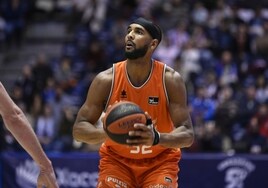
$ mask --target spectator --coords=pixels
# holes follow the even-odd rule
[[[267,147],[266,144],[267,142],[264,136],[260,134],[259,133],[260,129],[259,128],[259,122],[257,118],[256,117],[252,117],[250,120],[248,127],[248,130],[246,135],[247,145],[247,152],[254,154],[260,154],[264,152],[266,147]]]
[[[20,47],[22,42],[22,38],[24,30],[25,30],[26,22],[25,18],[27,13],[27,0],[26,2],[22,0],[8,0],[2,2],[1,11],[4,19],[6,23],[5,30],[5,36],[8,49],[9,48],[14,45],[17,47]]]
[[[60,83],[61,86],[64,90],[68,88],[69,86],[69,78],[71,77],[72,73],[72,65],[73,63],[71,58],[67,57],[62,57],[59,62],[58,64],[59,65],[55,67],[53,72],[54,72],[56,82]]]
[[[33,116],[36,120],[37,118],[42,112],[43,103],[42,98],[40,94],[34,94],[33,98],[33,102],[30,108],[30,112]]]
[[[169,40],[170,41],[172,46],[175,45],[177,48],[178,52],[182,52],[181,51],[183,47],[190,39],[190,35],[187,30],[188,25],[187,22],[183,21],[178,23],[177,24],[176,26],[171,28],[166,32],[166,36]]]
[[[181,55],[182,65],[181,69],[182,68],[181,72],[183,77],[186,81],[186,82],[190,82],[195,83],[196,80],[199,74],[201,73],[202,69],[202,68],[199,62],[200,56],[200,52],[198,48],[197,49],[196,44],[194,41],[190,40],[185,43],[185,44],[180,55]]]
[[[145,0],[141,1],[136,1],[138,2],[136,10],[136,13],[135,14],[141,17],[148,18],[146,19],[151,19],[153,18],[152,13],[152,11],[154,7],[159,2],[156,0]]]
[[[175,59],[179,54],[180,51],[178,49],[175,45],[172,45],[172,42],[167,38],[163,38],[163,40],[162,42],[157,49],[154,54],[155,58],[165,62],[167,65],[173,68],[175,67],[174,63]]]
[[[34,93],[34,81],[32,73],[32,68],[29,64],[25,64],[22,69],[22,73],[21,77],[18,78],[17,82],[21,87],[22,88],[23,102],[25,103],[26,111],[30,112],[30,107],[32,106]]]
[[[264,23],[264,18],[262,14],[262,8],[259,6],[258,6],[253,10],[254,12],[254,16],[250,19],[249,24],[249,30],[250,34],[253,38],[258,37],[263,35],[264,31],[263,25]]]
[[[38,54],[35,64],[34,63],[32,71],[35,84],[34,82],[35,93],[39,93],[40,94],[45,87],[45,86],[47,82],[48,78],[53,77],[53,71],[49,64],[48,63],[47,57],[45,54],[39,53],[41,54]]]
[[[218,126],[216,126],[214,121],[209,121],[205,123],[201,134],[198,140],[202,152],[219,152],[223,151],[223,137],[220,130]]]
[[[191,113],[193,118],[193,122],[195,123],[195,120],[200,118],[203,122],[209,121],[214,119],[215,112],[216,106],[216,101],[212,99],[207,97],[206,92],[206,87],[202,84],[201,84],[196,87],[196,95],[190,102]]]
[[[36,134],[41,144],[45,151],[51,151],[53,147],[54,143],[53,143],[56,133],[57,129],[55,120],[53,116],[53,110],[51,105],[49,104],[44,104],[43,108],[42,109],[42,113],[37,117],[36,128]]]
[[[234,97],[235,96],[232,87],[231,87],[227,85],[220,89],[217,98],[218,103],[217,107],[215,111],[215,122],[217,127],[219,128],[224,140],[225,146],[223,149],[226,151],[232,149],[232,144],[233,140],[236,140],[235,135],[233,135],[233,131],[237,123],[237,119],[239,112],[239,108],[237,103]],[[241,130],[242,129],[238,130],[241,131]]]
[[[55,100],[56,94],[56,84],[54,78],[50,77],[47,80],[46,84],[42,91],[41,96],[42,94],[42,100],[44,103],[48,103],[52,104]]]
[[[238,95],[237,99],[238,103],[239,113],[239,122],[242,127],[246,127],[249,123],[251,117],[254,115],[258,108],[259,104],[259,103],[256,99],[256,86],[252,83],[245,83],[248,85],[245,85],[243,89],[243,93]]]
[[[190,33],[191,37],[190,35],[191,40],[195,43],[197,48],[201,50],[205,50],[209,48],[210,48],[211,42],[208,38],[204,27],[199,25],[194,25],[193,28],[192,32]]]
[[[262,30],[263,28],[263,33],[260,35],[256,37],[255,44],[256,49],[253,49],[259,54],[265,57],[267,57],[268,41],[267,43],[268,39],[268,19],[264,19],[263,21]]]
[[[251,46],[252,38],[250,37],[248,25],[243,22],[238,22],[236,25],[236,30],[234,34],[234,47],[236,56],[240,56],[238,55],[245,53],[249,53],[251,49]]]
[[[59,123],[59,129],[57,132],[56,138],[53,145],[53,151],[66,152],[71,151],[73,148],[73,143],[72,130],[75,118],[74,113],[75,112],[73,108],[70,106],[66,106],[63,111],[63,115],[62,118]]]
[[[238,80],[238,72],[236,63],[234,61],[231,51],[227,50],[222,52],[220,60],[216,66],[216,71],[219,82],[219,86],[230,85],[234,86],[237,84]]]
[[[252,117],[254,118],[255,116],[258,120],[259,132],[259,134],[266,138],[266,141],[268,141],[268,107],[267,103],[262,103],[259,107],[257,113]],[[268,149],[268,147],[267,145],[265,149]]]
[[[58,84],[56,84],[54,90],[55,88],[55,95],[53,99],[53,101],[51,101],[51,105],[53,106],[54,117],[57,125],[59,124],[63,117],[63,114],[65,106],[68,106],[73,104],[72,97],[65,93],[61,86]]]
[[[107,60],[105,54],[104,46],[99,42],[97,40],[93,40],[90,44],[87,53],[85,54],[86,56],[86,66],[87,72],[89,72],[95,74],[105,69],[106,67]]]
[[[194,24],[197,25],[202,25],[202,26],[206,24],[207,21],[209,16],[209,12],[208,11],[202,2],[197,1],[197,3],[196,1],[193,7],[193,10],[191,12],[191,16]]]
[[[89,29],[92,33],[96,33],[100,32],[103,28],[103,26],[106,16],[107,4],[107,0],[90,0],[88,5],[84,11],[82,18],[82,23],[90,24],[89,25]]]
[[[210,98],[216,99],[217,97],[218,92],[219,88],[217,77],[215,72],[210,70],[207,70],[205,73],[204,77],[204,81],[206,86],[206,89],[207,97]]]
[[[226,19],[224,19],[220,21],[220,25],[214,28],[209,28],[208,32],[208,36],[209,38],[212,42],[212,49],[213,53],[217,56],[219,56],[221,55],[223,51],[230,50],[232,51],[234,46],[234,39],[232,34],[230,30],[230,21]]]
[[[23,89],[19,83],[15,83],[15,84],[12,89],[10,95],[10,96],[12,99],[16,104],[23,103],[24,103],[23,98]]]
[[[259,75],[256,80],[256,100],[260,103],[264,103],[268,101],[268,83],[264,75]]]

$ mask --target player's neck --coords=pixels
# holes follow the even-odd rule
[[[144,84],[144,83],[148,78],[151,72],[152,66],[152,61],[151,59],[148,61],[149,60],[141,62],[145,59],[141,59],[143,60],[128,60],[126,66],[126,71],[131,82],[134,86],[138,87]]]

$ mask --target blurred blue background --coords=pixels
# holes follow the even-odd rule
[[[182,183],[181,187],[232,187],[236,188],[251,187],[251,182],[258,182],[259,186],[253,187],[268,187],[263,177],[268,155],[268,58],[268,2],[264,0],[255,1],[251,0],[142,0],[15,0],[0,0],[0,80],[8,90],[13,100],[21,107],[31,123],[45,151],[54,158],[54,154],[63,159],[69,156],[75,156],[73,160],[79,162],[79,155],[96,156],[99,146],[82,144],[73,140],[72,135],[72,128],[77,111],[86,98],[87,90],[96,74],[105,69],[111,67],[113,63],[124,59],[124,36],[129,22],[136,17],[142,16],[152,20],[161,26],[163,30],[163,40],[155,52],[154,57],[166,63],[180,73],[185,81],[188,93],[188,102],[194,124],[195,134],[195,142],[191,148],[183,149],[185,160],[180,164],[188,167],[182,169],[180,178],[185,182],[190,181],[186,184]],[[12,161],[4,154],[12,152],[15,156],[25,153],[5,127],[0,126],[0,150],[3,154],[1,160],[3,169],[0,173],[4,178],[7,167],[3,161],[9,161],[11,166],[9,172],[14,176],[16,166],[25,163],[25,158],[13,157]],[[231,161],[232,170],[228,171],[229,177],[238,177],[237,181],[228,180],[225,169],[220,172],[217,167],[222,161],[227,160],[229,156],[235,157],[243,155],[242,159]],[[246,160],[255,166],[255,170],[249,171],[238,165]],[[215,180],[222,183],[217,186],[207,183],[208,179]],[[16,186],[2,181],[3,187],[9,187]],[[209,165],[212,171],[206,171],[204,164]],[[99,160],[94,159],[94,165]],[[72,164],[68,161],[65,165]],[[192,168],[197,170],[193,173]]]

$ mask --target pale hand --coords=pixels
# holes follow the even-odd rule
[[[40,169],[40,171],[37,181],[37,188],[59,188],[59,186],[58,186],[55,174],[53,170],[45,169]]]

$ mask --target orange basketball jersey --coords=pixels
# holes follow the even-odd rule
[[[155,123],[155,128],[160,132],[171,132],[174,128],[171,118],[169,114],[168,103],[168,99],[165,84],[164,77],[166,65],[159,61],[153,60],[153,64],[150,75],[147,80],[143,85],[139,87],[135,87],[131,82],[128,76],[126,69],[126,61],[119,62],[113,65],[113,81],[111,90],[109,98],[107,103],[106,108],[117,101],[123,101],[121,100],[131,101],[139,105],[143,110],[148,112],[152,119]],[[170,149],[163,147],[159,145],[153,146],[139,146],[129,147],[124,145],[118,144],[109,139],[108,138],[101,147],[101,152],[106,152],[107,150],[111,150],[125,158],[138,159],[150,158],[154,157],[163,152],[172,153],[176,155],[176,157],[180,157],[181,153],[180,149]]]

